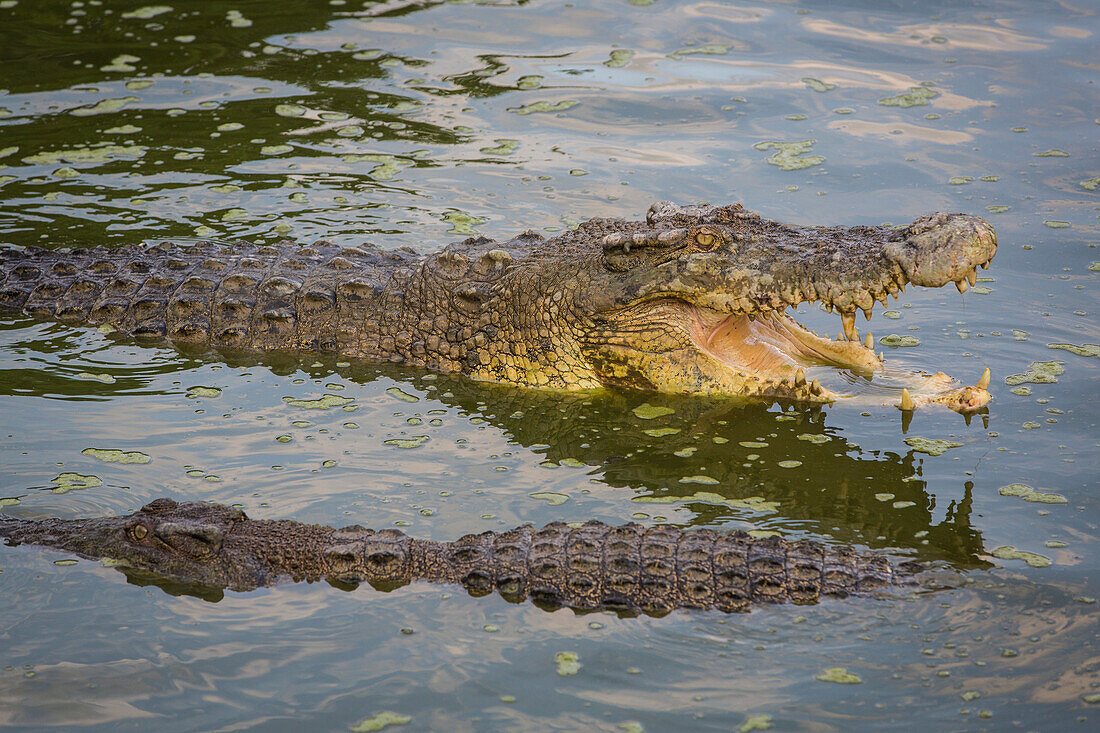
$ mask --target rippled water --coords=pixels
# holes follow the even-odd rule
[[[749,615],[680,612],[658,619],[544,610],[433,586],[347,592],[316,583],[197,599],[170,585],[144,585],[98,563],[28,546],[0,548],[0,728],[345,730],[386,710],[410,718],[402,730],[616,730],[885,729],[1089,730],[1099,716],[1096,387],[1097,383],[1097,9],[1094,3],[940,2],[460,2],[141,3],[0,1],[0,223],[6,243],[56,246],[113,245],[169,237],[370,241],[431,251],[473,232],[504,238],[529,228],[550,233],[593,216],[639,217],[653,200],[743,202],[770,217],[801,223],[903,223],[934,209],[984,214],[999,230],[1001,249],[970,294],[914,289],[863,329],[917,338],[920,346],[887,348],[890,362],[906,368],[936,368],[973,381],[988,364],[995,376],[990,412],[969,422],[947,411],[920,411],[906,433],[894,408],[840,405],[815,414],[703,400],[617,394],[566,396],[525,392],[386,367],[312,359],[228,361],[222,356],[141,346],[87,330],[4,315],[0,323],[0,504],[17,517],[82,517],[125,513],[160,495],[241,504],[252,517],[392,527],[431,539],[562,518],[740,527],[865,546],[936,562],[940,590],[900,589],[888,597],[758,609]],[[89,447],[145,452],[145,465],[108,464],[80,452]],[[309,410],[283,401],[331,394],[352,399],[345,409]],[[1038,504],[999,490],[1014,483],[1063,496],[1066,503]],[[938,457],[914,450],[913,436],[959,443]],[[817,679],[830,667],[847,667],[862,683],[843,685]],[[804,308],[807,325],[836,332],[837,318]],[[579,654],[578,674],[558,675],[557,653]],[[1033,383],[1015,379],[1035,362],[1052,362]],[[634,409],[647,402],[674,410],[656,419]],[[1029,552],[1036,567],[1006,556],[1005,546]],[[93,476],[74,487],[62,474]]]

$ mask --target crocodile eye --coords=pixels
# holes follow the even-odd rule
[[[698,247],[705,250],[710,250],[717,244],[717,238],[713,233],[705,231],[701,231],[695,234],[695,242]]]
[[[131,534],[134,539],[139,541],[144,539],[148,534],[148,530],[143,524],[139,524],[134,526],[131,530]]]

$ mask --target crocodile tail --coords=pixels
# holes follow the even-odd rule
[[[815,604],[823,597],[870,591],[893,582],[894,573],[886,558],[857,553],[849,548],[830,548],[811,541],[791,542],[776,537],[756,539],[741,531],[721,532],[707,529],[687,531],[667,526],[645,527],[635,524],[614,527],[593,521],[575,528],[558,522],[539,529],[522,527],[502,533],[489,532],[438,545],[439,556],[427,566],[437,569],[426,578],[461,583],[475,596],[495,591],[516,602],[529,598],[544,607],[569,607],[580,610],[605,608],[658,615],[680,608],[715,609],[727,612],[747,612],[753,603]]]
[[[335,350],[337,346],[337,288],[351,281],[358,264],[342,254],[350,252],[327,242],[304,248],[288,242],[264,247],[241,242],[229,247],[205,241],[184,247],[174,244],[132,245],[112,250],[101,247],[82,249],[48,250],[34,247],[0,250],[0,308],[73,324],[106,325],[130,335],[226,348]],[[369,254],[355,249],[361,259]]]

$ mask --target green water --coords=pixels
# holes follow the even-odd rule
[[[0,1],[0,9],[0,229],[7,244],[55,246],[117,245],[166,237],[371,241],[429,252],[473,232],[506,238],[528,228],[551,233],[593,216],[639,217],[653,200],[742,202],[770,217],[801,223],[904,223],[935,209],[983,214],[998,228],[1001,248],[972,292],[912,290],[860,330],[917,338],[920,346],[886,348],[890,363],[942,370],[973,382],[987,365],[994,373],[990,411],[967,422],[949,411],[919,411],[905,433],[895,408],[842,404],[817,413],[638,394],[554,396],[392,368],[315,358],[241,360],[134,344],[85,329],[3,315],[0,325],[0,500],[11,516],[76,518],[129,512],[158,495],[241,505],[252,517],[391,527],[431,539],[558,519],[734,527],[874,548],[933,563],[935,586],[803,607],[765,607],[743,616],[681,611],[659,619],[545,610],[422,584],[386,593],[306,584],[199,599],[169,585],[143,585],[102,564],[34,547],[0,547],[0,729],[348,730],[387,710],[398,716],[387,730],[747,730],[770,723],[774,730],[1091,730],[1100,716],[1097,452],[1098,234],[1097,10],[1095,3],[793,2],[437,2],[141,3]],[[148,463],[104,462],[86,448],[144,453]],[[800,321],[835,334],[839,318],[804,307]],[[914,437],[959,443],[937,456],[916,451]],[[328,395],[351,400],[324,410],[288,403]],[[1050,504],[1015,483],[1065,500]]]

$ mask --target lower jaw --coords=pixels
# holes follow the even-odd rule
[[[907,410],[925,404],[941,404],[961,413],[973,412],[989,402],[987,374],[975,386],[963,386],[942,372],[928,374],[889,370],[873,350],[871,336],[866,343],[846,339],[843,333],[835,340],[819,336],[783,313],[772,312],[751,316],[718,314],[694,309],[690,336],[701,353],[725,366],[744,395],[814,403],[831,403],[843,398],[860,403],[892,404]],[[837,383],[833,389],[821,384],[821,380]]]

